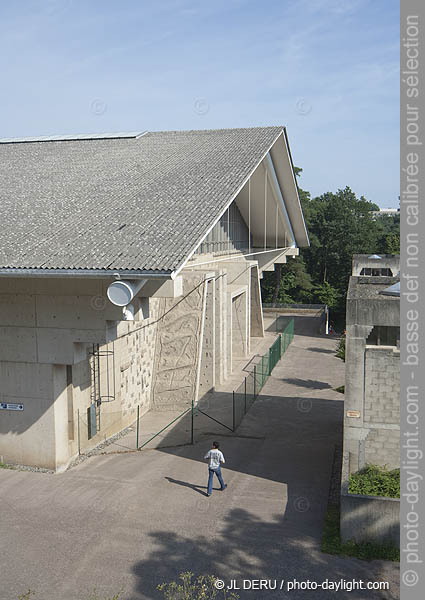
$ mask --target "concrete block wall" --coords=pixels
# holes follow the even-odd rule
[[[365,353],[365,380],[364,403],[364,423],[370,430],[365,440],[365,462],[375,464],[386,465],[390,468],[399,468],[400,430],[400,351],[392,347],[378,346],[366,346]]]

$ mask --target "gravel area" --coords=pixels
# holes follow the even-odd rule
[[[56,472],[53,470],[34,466],[20,465],[2,463],[0,468],[15,470],[22,471],[27,471],[45,473],[53,474]]]
[[[110,445],[114,443],[118,440],[124,437],[135,429],[131,425],[106,440],[102,442],[94,448],[80,455],[73,460],[69,465],[66,470],[69,470],[77,466],[83,462],[87,459],[93,456],[104,454],[103,450]],[[125,451],[128,452],[137,452],[137,450],[137,449]],[[123,453],[122,451],[119,453]]]

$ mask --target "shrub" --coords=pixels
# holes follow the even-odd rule
[[[400,498],[400,469],[387,470],[386,468],[375,465],[367,465],[356,473],[350,475],[348,493],[356,494],[388,497],[395,498]]]
[[[228,593],[227,589],[223,589],[215,583],[223,581],[212,575],[202,575],[195,578],[193,572],[184,572],[179,575],[179,582],[164,583],[157,586],[159,591],[163,592],[165,600],[213,600],[217,599],[228,600],[236,600],[240,597],[232,592]]]

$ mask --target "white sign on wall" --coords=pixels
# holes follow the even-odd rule
[[[23,404],[15,403],[0,403],[0,410],[5,410],[22,411],[24,410],[24,406]]]

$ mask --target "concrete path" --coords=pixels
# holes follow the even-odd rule
[[[341,434],[342,396],[331,389],[343,383],[343,363],[334,357],[335,340],[314,335],[314,322],[299,318],[295,339],[235,435],[223,433],[219,438],[227,460],[224,476],[229,488],[224,492],[215,491],[210,499],[205,496],[207,470],[202,458],[212,439],[205,439],[194,446],[92,457],[76,468],[59,475],[0,470],[0,537],[3,549],[0,558],[0,600],[14,600],[30,588],[36,593],[31,600],[87,600],[95,587],[100,598],[111,596],[123,588],[123,600],[161,599],[156,587],[161,582],[177,579],[179,573],[188,570],[221,576],[225,581],[251,579],[314,581],[390,580],[390,592],[354,591],[257,591],[239,590],[240,598],[254,600],[285,598],[368,600],[398,598],[398,565],[382,561],[366,562],[326,555],[320,552],[320,539],[326,506],[334,445]]]

